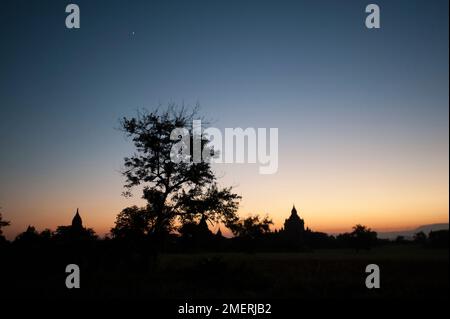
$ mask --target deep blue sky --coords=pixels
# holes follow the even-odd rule
[[[75,1],[81,8],[81,30],[65,29],[65,1],[2,1],[0,5],[0,203],[4,214],[20,229],[30,224],[53,226],[68,220],[78,205],[88,212],[92,226],[110,228],[117,212],[130,203],[120,197],[122,179],[119,173],[123,157],[131,152],[131,145],[117,129],[119,117],[134,115],[136,109],[170,103],[201,104],[203,112],[221,127],[278,127],[280,132],[280,168],[278,176],[257,177],[257,168],[230,167],[222,169],[225,183],[241,186],[244,213],[266,212],[273,215],[285,216],[292,201],[326,219],[332,206],[339,215],[355,196],[361,199],[357,211],[372,217],[371,207],[381,201],[387,204],[379,208],[385,215],[400,214],[416,206],[415,221],[438,220],[448,212],[448,146],[448,47],[448,1],[141,1]],[[381,30],[365,29],[365,5],[376,2],[381,8]],[[312,203],[325,192],[330,195],[330,205],[320,209]],[[411,186],[395,196],[402,198],[391,211],[389,192]],[[275,198],[261,203],[261,193]],[[347,193],[330,194],[333,189],[347,189]],[[422,194],[426,200],[417,203],[417,194]],[[354,189],[366,189],[367,193],[355,193]],[[354,212],[344,220],[354,221]],[[330,229],[322,220],[315,223]],[[255,190],[254,184],[267,186]]]

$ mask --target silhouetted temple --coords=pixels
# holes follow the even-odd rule
[[[95,235],[92,229],[86,229],[83,225],[82,220],[78,208],[72,220],[71,225],[67,226],[58,226],[56,232],[56,236],[64,240],[77,240],[94,238]]]
[[[296,209],[294,205],[291,211],[291,214],[289,218],[285,220],[284,227],[284,234],[288,239],[293,240],[302,240],[304,237],[305,229],[304,225],[304,221],[298,214]]]
[[[75,215],[72,220],[72,224],[71,226],[73,230],[82,230],[83,228],[81,216],[80,217],[79,212],[78,207]]]

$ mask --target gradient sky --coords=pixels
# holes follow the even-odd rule
[[[139,193],[129,200],[121,196],[124,179],[119,173],[125,157],[133,151],[132,145],[117,128],[119,117],[134,115],[138,108],[149,108],[170,103],[201,104],[203,113],[219,127],[279,127],[279,169],[276,175],[259,175],[257,165],[223,165],[216,167],[222,186],[233,185],[243,197],[239,214],[269,214],[280,227],[294,203],[310,228],[322,231],[346,231],[356,223],[363,223],[377,230],[407,228],[435,222],[448,222],[449,193],[449,66],[448,1],[214,1],[96,1],[74,1],[81,9],[81,30],[65,29],[65,1],[1,1],[0,6],[0,204],[4,218],[13,222],[4,232],[10,239],[31,224],[40,229],[69,224],[78,206],[85,224],[102,234],[112,227],[117,213],[124,207],[142,203]],[[376,2],[381,8],[381,30],[365,29],[365,5]]]

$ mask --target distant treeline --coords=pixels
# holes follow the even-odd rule
[[[381,239],[377,238],[377,233],[364,225],[355,225],[352,232],[344,233],[335,236],[307,229],[296,238],[288,237],[283,229],[273,231],[267,226],[271,222],[267,218],[261,221],[258,217],[248,217],[233,227],[233,232],[235,236],[231,238],[224,237],[220,230],[215,234],[210,231],[205,223],[188,223],[178,228],[178,232],[168,232],[164,234],[146,233],[135,228],[124,229],[119,233],[112,231],[112,235],[100,239],[92,229],[74,225],[58,227],[56,231],[46,229],[40,232],[30,226],[12,241],[7,241],[4,236],[0,235],[0,247],[42,247],[87,246],[91,245],[110,248],[119,247],[127,247],[133,249],[160,252],[185,253],[210,251],[215,252],[264,252],[309,251],[317,249],[340,249],[369,250],[378,245],[403,244],[407,245],[414,244],[430,248],[448,248],[448,230],[432,231],[428,234],[421,232],[417,233],[412,239],[408,240],[400,236],[396,240]]]

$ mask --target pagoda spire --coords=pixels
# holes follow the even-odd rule
[[[79,210],[77,207],[76,213],[72,220],[72,228],[79,229],[83,228],[82,224],[82,220],[80,214],[79,215]]]
[[[293,207],[291,211],[291,215],[298,215],[297,212],[296,207],[295,209],[295,204],[293,204]]]

